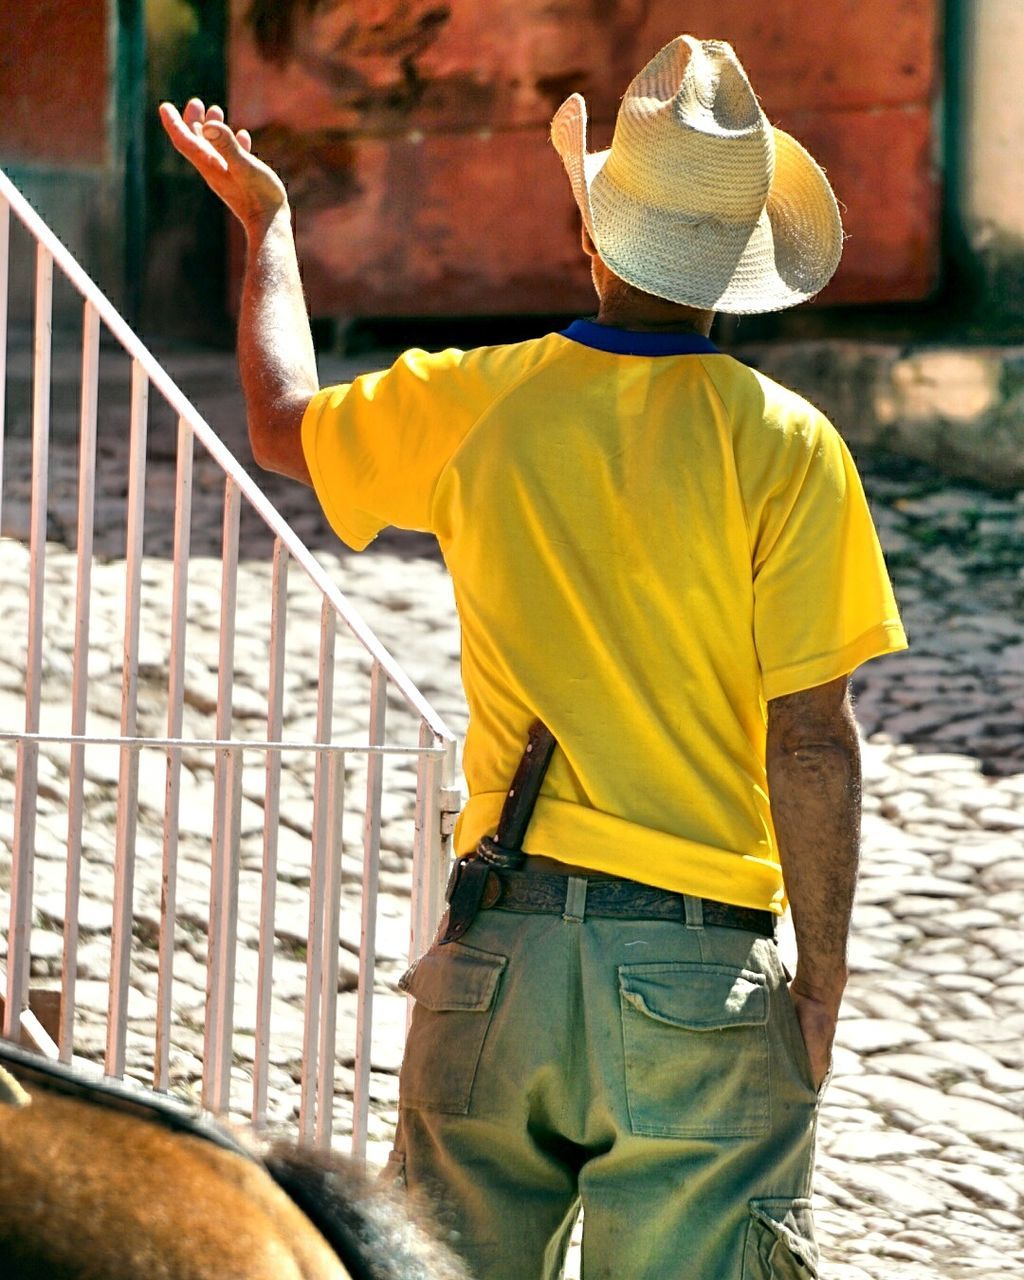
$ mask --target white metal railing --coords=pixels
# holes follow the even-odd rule
[[[8,282],[11,209],[36,244],[31,432],[31,482],[23,725],[0,724],[0,748],[16,751],[8,920],[0,893],[0,936],[6,930],[6,994],[3,1034],[68,1061],[75,1053],[84,837],[91,830],[86,760],[95,747],[119,752],[112,862],[109,979],[103,1061],[108,1076],[126,1075],[129,998],[137,944],[133,940],[140,811],[140,758],[157,751],[166,759],[160,842],[161,897],[151,1058],[153,1085],[167,1090],[175,1024],[175,928],[177,920],[183,759],[213,758],[209,851],[209,904],[202,1065],[202,1101],[215,1110],[239,1109],[234,1079],[241,829],[245,765],[255,755],[264,760],[262,850],[250,1100],[241,1107],[258,1127],[265,1120],[274,1032],[272,1011],[282,774],[286,763],[312,760],[312,810],[298,1129],[303,1139],[329,1144],[334,1120],[337,999],[346,781],[353,757],[365,763],[359,964],[353,1055],[352,1146],[361,1155],[367,1143],[385,761],[397,756],[413,760],[417,774],[411,852],[410,952],[422,949],[440,913],[454,797],[454,736],[292,530],[118,313],[7,179],[0,172],[0,505],[4,487]],[[54,264],[83,299],[74,616],[58,620],[73,633],[67,732],[44,731],[41,719],[44,658],[53,637],[45,612]],[[104,327],[131,361],[123,637],[119,732],[89,733],[90,648],[101,336]],[[143,588],[149,398],[152,389],[177,417],[165,732],[140,732],[140,715],[153,722],[152,706],[140,703],[140,635],[145,619]],[[186,648],[194,628],[188,609],[195,440],[224,475],[216,713],[212,732],[186,734]],[[56,788],[67,817],[59,1034],[51,1039],[30,1009],[40,752],[49,752],[66,764],[66,783]],[[233,731],[240,514],[247,504],[274,534],[267,639],[266,734],[239,737]],[[287,738],[286,656],[289,616],[289,566],[298,565],[321,603],[315,730]],[[369,662],[367,741],[342,742],[335,733],[336,670],[343,671],[347,690]],[[385,732],[389,692],[416,740],[389,743]],[[365,655],[355,666],[338,661],[339,623]]]

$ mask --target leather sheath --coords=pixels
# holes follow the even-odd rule
[[[521,868],[525,858],[522,845],[549,764],[556,745],[553,733],[538,719],[530,727],[526,746],[505,799],[494,837],[483,837],[474,854],[459,858],[454,865],[447,889],[448,912],[438,941],[442,945],[455,941],[464,935],[481,909],[495,905],[501,894],[502,884],[494,868],[511,871]]]

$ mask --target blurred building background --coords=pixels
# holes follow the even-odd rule
[[[608,145],[619,96],[636,70],[679,30],[730,39],[746,65],[771,121],[802,139],[827,170],[843,205],[848,241],[841,269],[815,305],[776,317],[722,323],[728,341],[837,339],[986,344],[1024,339],[1024,98],[1018,81],[1024,57],[1024,2],[1011,0],[780,0],[768,6],[743,0],[233,0],[35,0],[0,10],[0,162],[132,321],[148,334],[230,344],[241,247],[222,210],[161,135],[155,105],[195,94],[228,104],[231,119],[252,129],[257,150],[284,173],[295,209],[304,279],[321,344],[341,344],[354,321],[375,324],[430,320],[467,342],[546,325],[545,319],[588,310],[592,296],[570,189],[547,136],[551,114],[571,91],[583,92],[592,118],[591,149]],[[1006,382],[1006,362],[966,375],[969,385]],[[31,288],[31,263],[14,261],[15,290]]]
[[[593,301],[588,268],[579,250],[579,219],[548,137],[550,117],[570,92],[583,93],[591,120],[590,150],[608,145],[620,96],[637,70],[680,29],[730,39],[739,51],[771,119],[799,137],[829,171],[847,206],[848,253],[828,295],[832,304],[917,300],[932,295],[939,278],[941,163],[937,154],[942,77],[939,0],[802,3],[751,5],[744,0],[626,0],[594,4],[512,0],[317,5],[243,0],[229,41],[232,108],[261,131],[265,151],[289,177],[303,215],[300,226],[312,305],[317,312],[537,313],[584,309]]]

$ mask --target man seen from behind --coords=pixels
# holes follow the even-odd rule
[[[387,525],[435,533],[453,580],[463,636],[462,673],[470,714],[463,761],[470,796],[456,831],[457,864],[437,941],[402,980],[416,1005],[401,1078],[400,1118],[390,1174],[439,1201],[459,1249],[481,1280],[557,1277],[579,1204],[585,1209],[583,1264],[587,1280],[764,1280],[817,1274],[810,1201],[815,1122],[847,974],[846,949],[858,858],[860,762],[847,678],[861,662],[907,645],[858,477],[839,434],[808,402],[717,350],[708,337],[714,314],[772,312],[811,298],[839,264],[843,231],[828,179],[798,142],[769,124],[730,45],[682,36],[661,50],[626,89],[609,151],[586,152],[586,104],[576,93],[556,112],[551,133],[579,208],[599,306],[596,316],[530,342],[472,350],[408,351],[388,371],[320,390],[283,186],[215,107],[161,108],[170,137],[243,223],[247,246],[238,352],[256,461],[310,485],[342,541],[360,551]],[[789,902],[799,958],[791,980],[780,965],[773,932]]]

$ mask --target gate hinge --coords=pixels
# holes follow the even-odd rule
[[[456,820],[461,808],[461,790],[457,787],[441,787],[440,792],[440,817],[441,833],[444,838],[453,834]]]

